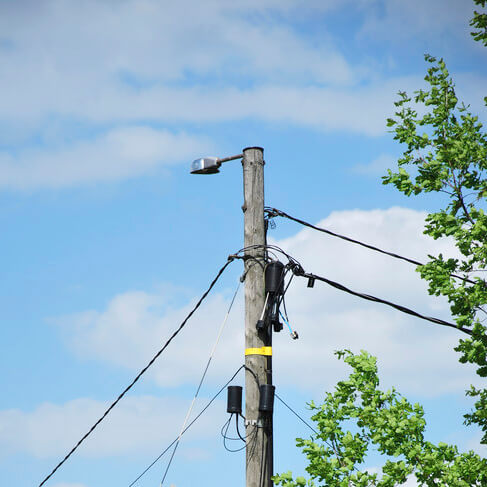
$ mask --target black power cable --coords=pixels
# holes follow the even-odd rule
[[[310,223],[292,216],[278,209],[270,207],[264,207],[268,218],[278,217],[277,216],[286,218],[307,227],[311,228],[315,230],[361,246],[369,249],[407,262],[419,266],[423,266],[425,264],[416,260],[393,253],[363,242],[334,232],[324,228],[318,227]],[[476,282],[470,279],[454,274],[450,274],[451,277],[458,279],[471,284],[476,284]]]
[[[220,269],[208,288],[193,308],[180,325],[170,337],[163,346],[153,357],[148,363],[137,375],[133,380],[120,394],[111,404],[103,414],[69,452],[57,465],[51,472],[38,486],[42,487],[68,459],[84,441],[106,417],[118,403],[165,350],[171,342],[179,333],[207,296],[230,263],[234,260],[234,257],[229,256],[227,261]]]
[[[249,444],[257,433],[257,429],[255,429],[249,434],[244,437],[240,434],[238,423],[239,415],[235,413],[232,413],[229,418],[222,427],[220,432],[223,439],[223,445],[225,449],[229,452],[233,453],[243,451],[247,446],[247,440]],[[236,419],[236,429],[238,436],[237,438],[228,436],[228,430],[230,426],[231,420],[234,414]],[[233,449],[227,446],[227,441],[237,441],[242,442],[245,444],[239,448]]]
[[[304,272],[297,273],[297,275],[313,280],[318,280],[324,282],[333,287],[340,290],[361,298],[367,300],[379,303],[384,304],[404,313],[408,314],[439,325],[450,327],[470,335],[472,334],[471,330],[459,327],[453,323],[437,318],[425,316],[415,311],[398,304],[370,295],[354,291],[341,284],[318,275]]]

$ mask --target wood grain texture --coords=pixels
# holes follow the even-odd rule
[[[261,334],[257,333],[256,324],[260,317],[265,303],[265,289],[263,265],[265,252],[264,191],[264,170],[263,149],[254,147],[244,150],[243,164],[244,184],[244,244],[246,248],[255,245],[262,246],[257,249],[246,250],[246,255],[254,257],[259,260],[262,265],[251,259],[247,259],[245,265],[246,272],[245,289],[245,348],[255,348],[272,345],[272,338],[265,333]],[[263,427],[256,427],[251,425],[247,427],[247,452],[246,487],[268,487],[273,485],[270,479],[273,468],[272,437],[272,417],[260,417],[259,412],[259,389],[258,384],[272,384],[272,358],[260,355],[250,355],[245,357],[245,364],[253,373],[246,371],[246,389],[245,393],[246,413],[246,420],[263,422]]]

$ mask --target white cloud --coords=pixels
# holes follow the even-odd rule
[[[287,371],[289,378],[303,385],[311,386],[318,373],[325,387],[332,385],[336,374],[329,372],[338,368],[334,359],[329,358],[332,350],[343,348],[365,349],[378,356],[380,369],[385,385],[396,385],[401,391],[430,395],[452,392],[463,392],[466,384],[475,379],[472,369],[458,363],[458,356],[452,349],[461,336],[459,332],[410,317],[381,305],[369,303],[319,283],[312,289],[306,289],[306,282],[290,289],[288,298],[291,317],[297,328],[301,328],[303,340],[286,347],[286,360],[301,362],[302,369],[298,372],[295,367]],[[406,306],[426,315],[449,319],[448,307],[443,299],[428,297],[426,285],[414,271],[413,266],[307,229],[279,244],[302,262],[305,269],[341,283],[354,290],[377,296]],[[422,234],[425,213],[399,208],[386,210],[334,212],[319,225],[423,262],[428,253],[456,254],[450,240],[434,241]],[[299,359],[301,354],[318,359],[312,361]]]
[[[317,11],[344,7],[344,2],[282,2],[231,2],[159,2],[152,0],[128,0],[114,4],[92,0],[82,4],[51,0],[32,5],[28,16],[24,3],[1,7],[0,26],[6,47],[0,48],[1,76],[0,120],[6,127],[13,126],[40,130],[56,116],[91,122],[115,123],[122,121],[133,123],[148,119],[166,122],[218,122],[253,117],[260,119],[302,125],[322,130],[348,130],[368,135],[384,134],[384,118],[390,114],[396,91],[418,85],[420,80],[404,78],[366,81],[363,74],[367,70],[359,63],[352,66],[326,33],[312,41],[293,27],[291,19],[298,14],[310,17]]]
[[[468,439],[464,447],[464,449],[468,451],[472,450],[481,457],[486,458],[487,456],[487,445],[480,443],[484,434],[478,433],[473,436],[473,437]]]
[[[397,160],[398,159],[389,154],[381,154],[375,159],[367,164],[358,164],[352,167],[351,171],[359,174],[376,176],[377,175],[385,175],[388,168],[393,169],[397,166]]]
[[[164,130],[156,130],[149,127],[137,126],[114,129],[94,140],[82,141],[66,147],[50,149],[24,150],[15,156],[0,152],[0,187],[18,189],[27,189],[47,187],[62,187],[94,182],[116,181],[144,174],[161,165],[170,165],[183,160],[188,161],[196,153],[210,151],[211,144],[206,140],[181,133],[174,134]]]
[[[141,369],[172,334],[193,307],[196,301],[176,309],[171,306],[176,291],[167,288],[162,294],[149,294],[141,291],[124,293],[113,298],[103,312],[89,311],[66,317],[56,319],[73,350],[80,356],[99,359],[133,370]],[[224,316],[228,303],[219,293],[207,300],[163,354],[154,364],[148,373],[159,384],[165,386],[176,386],[195,382],[200,376],[206,363]],[[227,380],[244,361],[243,350],[241,300],[238,300],[226,326],[209,373],[210,381]]]
[[[346,369],[333,357],[333,351],[340,348],[366,349],[379,357],[379,365],[385,386],[395,385],[403,392],[433,396],[452,392],[461,393],[476,378],[472,368],[458,363],[458,356],[452,349],[461,337],[459,332],[407,316],[384,306],[363,301],[318,283],[309,290],[305,281],[297,279],[286,294],[291,323],[299,331],[300,339],[292,342],[286,331],[274,337],[275,380],[277,385],[296,386],[308,391],[321,392],[333,385]],[[164,342],[190,309],[191,304],[178,309],[170,308],[171,292],[149,294],[141,291],[122,294],[112,299],[105,310],[85,312],[58,320],[71,346],[80,356],[104,361],[135,370],[140,369]],[[428,296],[426,285],[419,277],[412,266],[306,229],[292,237],[276,243],[301,261],[305,269],[345,284],[355,290],[375,295],[409,307],[424,314],[449,319],[448,308],[444,300]],[[398,208],[386,210],[363,211],[356,210],[331,213],[320,225],[418,260],[424,260],[428,253],[455,254],[450,241],[433,241],[421,233],[425,213]],[[201,309],[154,366],[150,376],[161,385],[170,386],[197,381],[205,364],[228,301],[216,293],[208,299]],[[209,382],[218,383],[227,378],[243,361],[243,311],[241,299],[235,306],[210,371]]]
[[[313,289],[307,288],[305,281],[296,278],[287,295],[287,305],[292,326],[298,329],[300,340],[292,341],[286,331],[274,336],[274,383],[279,387],[296,387],[318,399],[349,371],[333,357],[333,351],[340,348],[365,349],[378,356],[383,389],[393,385],[402,393],[430,396],[452,393],[463,395],[463,390],[476,378],[472,369],[460,364],[452,349],[459,337],[459,332],[429,324],[375,304],[364,302],[317,283]],[[94,359],[136,371],[140,370],[174,331],[194,303],[179,307],[181,290],[169,286],[156,293],[128,292],[114,297],[103,311],[89,311],[56,319],[68,343],[84,359]],[[409,264],[395,261],[330,237],[305,229],[292,237],[276,242],[301,261],[305,269],[343,283],[354,289],[389,299],[427,314],[448,318],[445,302],[427,296],[426,288]],[[131,452],[152,451],[168,443],[177,435],[189,402],[166,393],[165,397],[126,397],[79,451],[84,456],[124,455]],[[67,450],[93,423],[108,404],[91,399],[76,399],[61,405],[46,403],[29,412],[16,409],[0,411],[0,456],[20,450],[41,458],[56,456]],[[334,212],[318,224],[420,260],[428,253],[442,252],[450,256],[454,251],[449,241],[432,241],[421,233],[425,213],[398,208],[386,210]],[[229,302],[222,294],[213,294],[142,380],[150,379],[167,388],[198,383]],[[237,301],[210,368],[207,385],[222,385],[243,362],[243,305],[241,295]],[[215,433],[220,425],[223,407],[222,400],[195,425],[192,435],[187,437],[187,455],[200,457],[202,451],[190,441]]]
[[[113,75],[132,73],[148,81],[182,79],[188,70],[194,73],[206,75],[238,74],[246,76],[255,74],[274,77],[293,74],[302,79],[310,76],[314,79],[341,82],[349,80],[352,72],[344,59],[332,45],[312,45],[291,29],[281,16],[281,22],[274,22],[272,15],[265,15],[265,11],[286,11],[291,3],[267,2],[259,3],[214,1],[202,3],[191,1],[172,3],[149,0],[127,0],[114,4],[93,0],[84,2],[82,6],[57,0],[50,0],[38,5],[28,16],[23,6],[2,8],[0,24],[4,38],[9,40],[10,47],[1,53],[4,61],[15,62],[15,57],[23,53],[28,67],[36,69],[36,74],[51,79],[82,73],[95,73]],[[263,13],[250,20],[249,13]],[[316,7],[316,2],[310,5],[313,11]]]
[[[80,447],[76,454],[87,457],[116,456],[131,453],[152,453],[167,446],[178,436],[189,402],[175,397],[165,397],[142,396],[124,398],[110,414],[103,423]],[[57,457],[69,450],[94,423],[107,407],[109,403],[88,399],[76,399],[63,404],[44,403],[38,406],[34,411],[26,412],[16,409],[0,411],[0,456],[9,455],[16,452],[26,452],[38,458]],[[183,448],[190,447],[191,455],[191,442],[212,435],[217,436],[222,422],[222,412],[225,408],[221,400],[217,400],[191,428],[185,435],[182,444]],[[206,400],[202,400],[195,406],[195,412],[199,411]]]
[[[133,117],[140,113],[135,104],[125,102],[139,99],[127,95],[133,92],[146,92],[147,88],[183,81],[198,85],[198,77],[210,77],[222,87],[232,85],[235,80],[257,80],[261,83],[271,80],[289,80],[337,84],[350,83],[354,77],[352,70],[342,55],[331,45],[312,45],[283,23],[271,22],[270,17],[262,16],[258,22],[248,21],[249,8],[244,5],[228,7],[228,2],[182,2],[172,3],[149,0],[130,0],[114,4],[95,1],[85,2],[81,5],[54,0],[39,3],[27,16],[24,7],[1,7],[0,28],[10,47],[0,50],[2,67],[0,113],[9,119],[31,119],[56,114],[94,118],[101,112],[111,119],[116,118],[121,111],[125,117]],[[161,113],[164,120],[165,106],[157,103],[159,96],[146,109],[146,114]]]
[[[33,117],[40,120],[49,110],[64,117],[72,117],[93,123],[111,123],[118,120],[127,123],[140,120],[162,121],[166,123],[185,122],[218,122],[252,118],[267,121],[305,126],[324,131],[348,131],[373,136],[382,135],[385,130],[386,117],[390,115],[399,90],[403,89],[411,91],[420,85],[422,81],[418,78],[398,78],[357,86],[353,89],[324,86],[305,87],[283,83],[258,83],[252,88],[221,86],[208,88],[199,86],[183,87],[153,86],[140,91],[116,85],[94,83],[91,88],[76,87],[77,96],[73,98],[71,86],[65,91],[54,83],[47,87],[41,98],[34,87],[26,87],[23,101],[17,99],[18,93],[1,99],[0,104],[1,113],[14,121],[21,117],[29,120]],[[33,97],[25,103],[25,98]]]
[[[219,0],[207,2],[159,2],[155,0],[126,0],[114,3],[91,0],[82,4],[57,0],[4,3],[0,4],[0,61],[2,68],[0,79],[0,143],[7,148],[0,156],[0,188],[58,187],[128,178],[145,173],[158,164],[201,151],[206,142],[189,135],[162,142],[171,135],[160,130],[158,144],[147,124],[216,123],[247,119],[309,127],[321,131],[346,131],[373,136],[385,134],[385,118],[391,114],[397,90],[412,91],[422,83],[417,76],[381,79],[366,61],[350,63],[335,39],[325,32],[314,38],[299,29],[295,18],[308,19],[344,8],[354,8],[366,22],[365,30],[377,33],[401,30],[390,24],[396,18],[415,27],[401,32],[422,32],[426,27],[448,32],[458,28],[457,16],[461,2],[449,0],[447,9],[438,5],[420,7],[437,11],[433,27],[426,16],[417,16],[417,3],[385,2],[383,16],[371,14],[380,2],[308,1],[227,2]],[[86,128],[103,126],[112,131],[95,141],[70,140],[60,147],[47,143],[45,148],[22,149],[22,142],[49,138],[53,132],[62,140],[73,120]],[[112,143],[119,130],[129,130],[131,138],[139,138],[134,157],[126,158]],[[183,154],[170,155],[141,154],[142,147],[165,149],[184,141],[189,149]],[[486,81],[466,76],[463,91],[480,94]],[[132,128],[119,129],[121,124]]]

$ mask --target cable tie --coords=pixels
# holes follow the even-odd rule
[[[272,347],[268,346],[262,346],[264,347],[252,348],[246,348],[245,351],[245,356],[253,355],[272,356]]]

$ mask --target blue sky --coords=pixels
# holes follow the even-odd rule
[[[432,253],[455,254],[451,241],[429,241],[421,231],[425,212],[442,204],[435,197],[407,199],[379,182],[387,167],[393,167],[401,150],[384,126],[398,91],[423,87],[424,53],[444,57],[457,85],[459,95],[486,121],[487,51],[470,39],[468,23],[474,9],[468,0],[354,0],[179,1],[132,0],[116,1],[4,1],[0,1],[0,138],[1,311],[0,484],[24,487],[38,484],[165,341],[229,255],[243,246],[242,179],[240,162],[226,163],[218,177],[190,176],[188,163],[202,155],[230,156],[256,144],[265,148],[265,203],[312,222],[417,259]],[[435,327],[318,285],[310,291],[299,281],[288,290],[288,311],[301,339],[293,342],[285,332],[275,337],[275,384],[282,397],[306,416],[305,402],[316,400],[347,372],[332,356],[336,348],[366,349],[378,356],[384,387],[392,385],[426,407],[431,437],[481,451],[478,431],[462,427],[461,415],[470,407],[462,392],[476,379],[473,369],[459,365],[452,349],[459,337],[456,331]],[[47,484],[53,487],[127,486],[177,434],[242,270],[237,262],[227,272],[197,316],[126,399]],[[306,269],[339,281],[355,289],[399,302],[427,314],[449,318],[446,302],[429,296],[411,266],[375,255],[279,220],[269,237],[302,261]],[[244,485],[244,456],[224,451],[219,432],[227,417],[222,399],[184,436],[165,485]],[[240,292],[201,394],[203,405],[243,362],[243,304]],[[310,433],[277,403],[275,471],[303,471],[304,464],[293,439]],[[137,486],[159,485],[165,465],[163,458]]]

